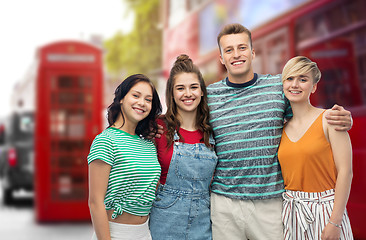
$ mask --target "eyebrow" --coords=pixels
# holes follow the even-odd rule
[[[237,45],[237,47],[246,46],[247,48],[248,44],[244,43],[241,43]],[[224,48],[225,49],[230,48],[234,48],[235,46],[230,45]]]
[[[182,87],[183,85],[183,87],[186,85],[182,84],[178,84],[180,85],[176,85],[173,87]],[[199,85],[199,83],[194,83],[189,86],[198,85]]]
[[[231,46],[227,46],[227,47],[221,49],[225,50],[232,49],[235,47]]]
[[[309,76],[303,75],[299,75],[299,77],[308,78],[309,78]]]
[[[137,93],[142,94],[141,92],[137,90],[131,89],[131,91],[133,91]],[[152,95],[147,95],[147,97],[152,97]]]

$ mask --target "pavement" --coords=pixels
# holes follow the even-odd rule
[[[2,199],[2,190],[0,193],[0,240],[90,240],[92,236],[93,232],[92,224],[88,222],[77,223],[73,222],[59,223],[53,223],[41,224],[36,222],[32,198],[24,194],[18,196],[17,200],[10,206],[4,206]],[[0,185],[0,189],[1,191],[1,183]]]
[[[0,207],[0,240],[67,240],[90,240],[93,232],[91,223],[56,223],[40,224],[35,221],[33,207]]]

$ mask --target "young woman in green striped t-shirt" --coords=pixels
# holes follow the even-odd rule
[[[156,118],[161,111],[161,106],[159,98],[154,86],[146,76],[137,73],[125,79],[116,89],[114,101],[108,108],[108,128],[94,138],[88,157],[89,171],[89,206],[95,233],[92,239],[110,239],[114,240],[125,239],[151,239],[148,223],[148,216],[155,196],[155,192],[161,169],[157,158],[155,146],[151,141],[144,139],[152,130],[154,131],[158,128],[155,122]]]

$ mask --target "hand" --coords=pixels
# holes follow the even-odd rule
[[[164,133],[163,126],[158,124],[157,123],[158,127],[157,132],[156,131],[155,138],[160,138],[163,133]]]
[[[339,240],[340,238],[341,228],[339,228],[329,223],[328,223],[323,230],[321,235],[321,239],[324,240]]]
[[[155,138],[160,138],[164,131],[163,130],[163,126],[162,126],[158,124],[157,123],[158,127],[157,132],[155,132],[151,131],[147,137],[147,139],[152,140]]]
[[[325,117],[327,119],[328,123],[332,125],[336,125],[335,130],[340,131],[346,131],[350,130],[353,124],[353,120],[351,116],[351,112],[346,110],[341,106],[335,104],[330,111],[327,111]]]

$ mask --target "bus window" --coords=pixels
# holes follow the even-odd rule
[[[321,82],[323,83],[323,87],[319,89],[323,98],[323,103],[319,104],[326,107],[324,108],[330,108],[336,103],[342,106],[352,106],[354,103],[352,96],[351,88],[347,80],[348,79],[347,74],[348,76],[346,69],[331,69],[322,71],[322,78]]]

